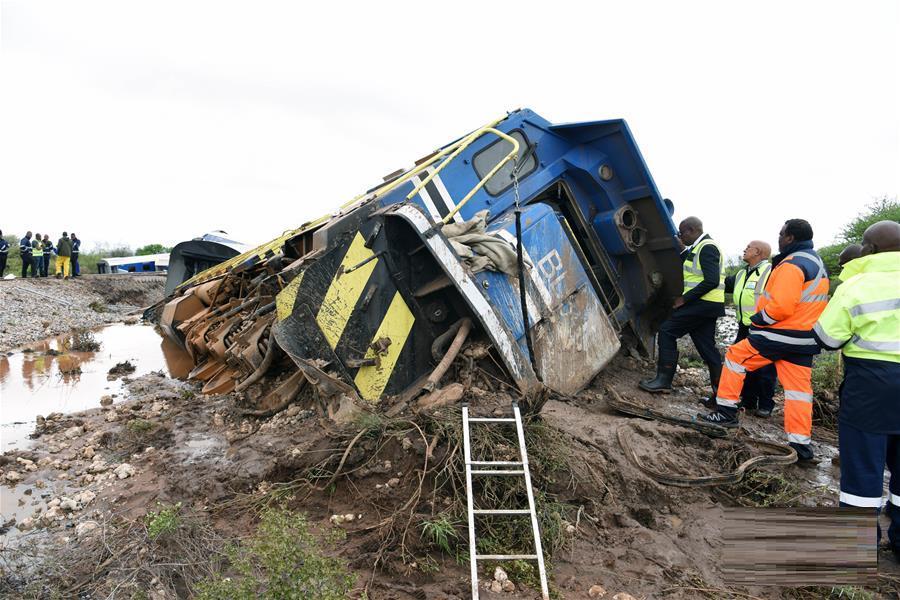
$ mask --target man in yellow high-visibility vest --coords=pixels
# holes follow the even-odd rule
[[[768,279],[772,267],[770,262],[771,246],[764,241],[754,240],[747,245],[742,256],[745,266],[734,275],[725,277],[725,291],[732,294],[738,325],[738,332],[733,343],[737,343],[749,336],[750,319],[756,312],[756,305]],[[759,417],[768,418],[771,414],[774,407],[774,396],[776,373],[774,365],[769,365],[747,374],[744,380],[739,407]],[[708,407],[715,408],[715,397]]]
[[[844,361],[844,377],[840,390],[840,407],[838,417],[840,456],[841,460],[840,505],[880,510],[884,496],[884,471],[886,466],[890,474],[886,511],[891,521],[888,535],[891,549],[900,560],[900,222],[882,221],[871,225],[864,233],[861,256],[846,263],[841,274],[842,281],[812,330],[819,346],[832,350],[841,349]]]
[[[677,339],[689,334],[698,352],[708,367],[714,396],[722,369],[722,357],[715,343],[715,330],[717,318],[724,315],[724,301],[725,297],[723,273],[724,257],[716,242],[703,231],[703,224],[698,217],[688,217],[679,224],[679,238],[685,247],[682,253],[683,265],[683,294],[673,301],[674,312],[660,327],[657,335],[658,359],[656,377],[639,381],[639,388],[649,392],[670,392],[678,358]]]

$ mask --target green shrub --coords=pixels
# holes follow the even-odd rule
[[[812,372],[812,385],[815,392],[820,394],[826,391],[836,394],[841,383],[843,376],[839,352],[824,352],[814,358]]]
[[[172,534],[179,529],[181,521],[179,515],[182,505],[180,501],[174,505],[166,506],[160,503],[156,503],[160,510],[148,512],[145,518],[148,536],[151,540],[155,540],[163,536]]]
[[[137,418],[129,420],[126,424],[126,428],[132,433],[137,434],[141,434],[146,433],[154,429],[154,424],[149,420]]]
[[[158,254],[166,253],[171,252],[171,248],[161,244],[155,243],[140,247],[135,251],[135,256],[140,256]]]
[[[67,350],[75,352],[98,352],[101,348],[101,344],[97,339],[93,332],[87,329],[75,329],[65,341],[64,346]]]
[[[221,573],[198,586],[198,597],[202,600],[302,599],[341,600],[347,597],[356,580],[341,560],[323,555],[323,542],[311,533],[305,516],[282,508],[270,508],[263,511],[257,531],[243,546],[230,548],[231,574]]]

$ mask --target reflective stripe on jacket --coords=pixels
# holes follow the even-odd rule
[[[0,238],[0,254],[7,254],[8,252],[9,246],[8,241],[7,243],[5,239]]]
[[[900,251],[881,253],[854,259],[855,274],[838,287],[832,299],[814,327],[815,337],[824,348],[835,349],[842,348],[843,354],[848,357],[900,363]]]
[[[744,325],[750,326],[752,315],[756,313],[756,305],[762,293],[771,270],[771,263],[767,260],[763,260],[752,268],[746,267],[740,270],[735,277],[733,293],[733,301],[735,305],[738,321]]]
[[[708,237],[698,243],[686,257],[683,262],[683,280],[684,282],[683,293],[686,293],[705,280],[700,263],[700,253],[703,248],[708,245],[716,248],[719,252],[719,281],[717,287],[700,297],[700,299],[712,302],[718,302],[724,304],[725,296],[724,276],[723,272],[724,260],[721,250],[714,240]]]
[[[19,243],[19,251],[22,256],[31,256],[32,252],[32,248],[30,240],[26,238],[22,238]]]
[[[756,346],[758,342],[783,351],[794,351],[806,354],[817,354],[819,349],[812,333],[812,329],[828,302],[829,280],[822,260],[814,250],[811,241],[793,244],[787,251],[773,260],[773,267],[757,305],[758,312],[751,317],[750,337]]]

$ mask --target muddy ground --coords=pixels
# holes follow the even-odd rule
[[[38,420],[33,448],[0,456],[2,492],[15,508],[5,512],[0,560],[0,594],[16,597],[155,598],[191,597],[200,581],[231,574],[224,547],[251,535],[265,506],[281,506],[305,513],[316,537],[344,536],[326,551],[348,566],[356,579],[350,597],[405,599],[469,598],[459,405],[427,415],[363,413],[341,428],[325,418],[314,390],[307,390],[282,413],[261,418],[244,414],[264,389],[212,397],[200,396],[199,385],[153,373],[129,382],[127,400],[74,415],[47,415]],[[639,455],[675,475],[696,476],[733,468],[734,459],[751,451],[740,441],[723,444],[681,427],[623,416],[609,408],[610,387],[629,400],[642,401],[686,416],[698,412],[696,398],[709,390],[703,369],[680,369],[673,395],[652,398],[636,389],[637,379],[651,368],[648,362],[621,355],[577,398],[549,398],[526,431],[554,598],[752,598],[897,597],[900,569],[882,552],[879,580],[867,590],[847,587],[786,588],[729,586],[720,568],[724,511],[733,506],[833,506],[836,502],[838,469],[833,431],[814,430],[817,464],[762,468],[735,485],[697,488],[662,485],[638,469],[624,454],[617,433],[622,429]],[[510,583],[490,591],[492,569],[483,574],[483,598],[536,598],[534,570],[522,563],[505,564]],[[464,394],[476,414],[503,414],[512,397],[476,377]],[[510,436],[494,433],[475,443],[475,452],[488,461],[514,459],[515,446]],[[527,542],[528,525],[494,521],[486,523],[486,544]],[[744,416],[741,435],[781,441],[781,404],[771,420]],[[508,508],[524,500],[520,488],[484,485],[481,495]],[[154,539],[151,525],[170,512],[180,516],[173,534]],[[449,523],[451,531],[444,544],[424,532],[435,522]]]
[[[121,321],[125,316],[161,299],[164,295],[165,275],[149,274],[143,275],[123,274],[119,275],[85,275],[75,279],[59,280],[52,278],[39,278],[0,280],[0,352],[10,351],[25,344],[52,336],[67,333],[76,328],[90,328]]]

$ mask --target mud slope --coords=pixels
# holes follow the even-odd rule
[[[148,512],[179,503],[203,534],[184,549],[238,539],[252,532],[260,509],[274,503],[305,512],[318,535],[341,529],[346,535],[333,552],[357,574],[356,596],[381,599],[468,598],[463,485],[459,407],[447,407],[434,414],[388,418],[372,412],[341,428],[324,419],[311,390],[277,415],[261,419],[242,414],[250,399],[237,394],[209,397],[196,395],[197,386],[152,374],[131,382],[129,400],[76,415],[47,417],[38,427],[35,449],[2,456],[3,496],[15,499],[11,513],[4,505],[5,530],[0,591],[13,595],[61,589],[64,593],[149,594],[159,598],[187,597],[203,572],[174,567],[158,543],[126,541],[121,532],[142,530]],[[646,476],[627,459],[617,438],[618,429],[627,427],[637,454],[662,458],[656,465],[685,476],[716,473],[750,451],[739,442],[714,441],[681,427],[617,415],[607,406],[607,385],[633,400],[653,402],[675,413],[694,414],[704,384],[700,371],[680,371],[676,394],[651,399],[636,391],[635,382],[648,365],[622,356],[577,398],[550,399],[526,431],[555,595],[564,599],[599,597],[599,585],[610,598],[623,591],[637,598],[810,598],[828,595],[822,589],[728,588],[719,569],[724,508],[729,506],[832,505],[836,501],[834,447],[816,443],[820,463],[809,468],[793,465],[763,469],[736,485],[701,488],[665,486]],[[494,593],[486,589],[482,598],[536,598],[533,569],[522,563],[505,564],[514,591]],[[528,527],[505,521],[483,522],[484,544],[526,544]],[[476,414],[503,414],[512,398],[500,392],[471,386],[465,395]],[[511,435],[492,432],[474,442],[477,457],[510,461],[516,451]],[[515,507],[524,500],[521,489],[506,483],[478,487],[481,506]],[[780,440],[780,412],[771,421],[745,417],[747,435]],[[445,552],[422,531],[441,518],[454,527]],[[897,580],[897,568],[886,567],[881,582],[884,591]],[[216,552],[207,548],[204,560],[212,560]]]

